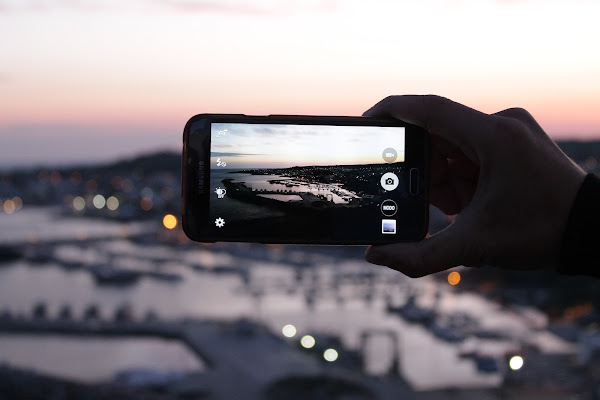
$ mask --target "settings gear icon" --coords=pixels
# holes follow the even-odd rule
[[[225,223],[224,219],[219,217],[215,220],[215,224],[218,228],[222,228],[225,224]]]

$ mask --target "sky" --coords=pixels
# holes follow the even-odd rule
[[[405,129],[401,127],[373,127],[310,125],[252,124],[212,123],[211,148],[212,154],[211,167],[219,168],[217,159],[226,163],[225,168],[284,168],[296,166],[316,166],[384,163],[383,152],[392,148],[397,158],[393,161],[403,162],[405,155]],[[191,132],[195,132],[192,125]]]
[[[189,118],[200,113],[358,115],[389,94],[439,94],[488,113],[516,106],[528,109],[552,138],[600,139],[600,24],[600,2],[592,0],[443,0],[403,1],[381,0],[147,0],[0,0],[0,167],[66,164],[116,159],[165,148],[180,149],[183,127]]]

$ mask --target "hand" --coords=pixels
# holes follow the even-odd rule
[[[471,266],[488,265],[509,268],[551,268],[557,266],[562,239],[571,207],[585,175],[584,171],[565,155],[525,109],[512,108],[489,115],[441,97],[429,96],[389,96],[366,112],[365,116],[396,118],[425,128],[430,135],[430,202],[448,215],[456,215],[453,223],[443,230],[416,243],[402,243],[368,247],[366,254],[367,261],[395,269],[412,277],[419,277],[460,265]]]

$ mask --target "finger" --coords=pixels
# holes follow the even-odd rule
[[[474,181],[478,178],[479,168],[470,160],[463,155],[459,156],[459,157],[448,160],[448,169],[453,176],[460,179]]]
[[[462,152],[458,146],[443,138],[435,134],[430,133],[429,138],[429,142],[431,151],[435,151],[446,158],[454,158],[462,154]]]
[[[447,181],[448,177],[449,170],[448,163],[448,159],[436,152],[430,151],[429,160],[429,181],[430,185],[436,185]]]
[[[410,243],[399,243],[387,245],[370,246],[367,250],[365,257],[367,261],[374,264],[383,265],[399,271],[410,277],[420,277],[463,264],[467,264],[468,258],[473,259],[475,255],[465,254],[465,243],[469,243],[467,234],[462,231],[456,222],[445,229],[418,242]]]
[[[455,188],[450,183],[445,183],[434,186],[430,189],[429,199],[431,204],[447,215],[454,215],[460,213],[462,210],[462,202]]]
[[[470,158],[476,153],[475,149],[482,143],[487,143],[487,135],[482,134],[493,130],[495,122],[489,115],[439,96],[429,95],[422,96],[414,95],[406,95],[404,96],[391,96],[384,99],[363,114],[367,116],[378,117],[393,117],[425,128],[428,132],[433,133],[459,146]]]

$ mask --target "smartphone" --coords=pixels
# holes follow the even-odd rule
[[[421,240],[428,230],[428,135],[422,128],[396,120],[353,117],[275,115],[255,116],[224,114],[200,114],[191,118],[184,127],[182,167],[182,224],[187,237],[200,242],[231,241],[270,243],[324,244],[344,245],[357,244],[374,244]]]

